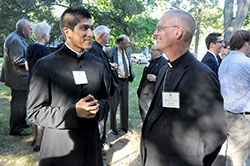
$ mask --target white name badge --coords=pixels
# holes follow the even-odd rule
[[[72,71],[74,80],[76,85],[83,84],[88,84],[87,76],[86,75],[85,71]]]
[[[162,99],[163,107],[168,108],[178,108],[179,110],[180,106],[180,93],[178,92],[163,92],[162,95]]]

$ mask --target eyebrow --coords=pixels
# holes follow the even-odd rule
[[[87,24],[80,24],[79,27],[82,28],[86,28],[87,27],[93,29],[93,25]]]

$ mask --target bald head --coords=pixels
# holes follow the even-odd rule
[[[165,12],[162,17],[168,17],[168,22],[172,24],[170,25],[174,25],[179,26],[183,28],[185,33],[184,36],[184,41],[187,42],[191,42],[193,35],[195,31],[195,26],[196,26],[194,18],[188,13],[182,10],[172,10]]]
[[[25,38],[29,39],[31,37],[32,31],[32,24],[26,19],[19,19],[21,20],[17,21],[16,26],[16,31],[23,35]]]
[[[163,14],[158,23],[155,31],[153,35],[157,38],[156,44],[156,48],[161,51],[167,56],[170,61],[172,61],[176,59],[181,56],[189,49],[195,29],[195,22],[192,16],[188,13],[184,11],[180,10],[169,10]]]
[[[150,50],[151,58],[154,59],[155,59],[161,56],[162,52],[160,52],[160,51],[156,49],[156,44],[152,45],[152,46]]]

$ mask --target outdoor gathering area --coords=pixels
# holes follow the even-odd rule
[[[187,0],[183,1],[171,0],[0,0],[0,149],[0,166],[250,166],[250,0]]]

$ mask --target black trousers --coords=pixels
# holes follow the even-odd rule
[[[10,111],[11,109],[10,118],[10,134],[16,132],[17,132],[23,129],[23,125],[26,125],[26,119],[25,121],[26,115],[26,110],[27,94],[28,96],[27,90],[17,90],[11,89],[11,96],[12,96],[10,104]]]
[[[108,118],[108,114],[104,119],[99,122],[98,123],[99,132],[100,136],[101,144],[104,144],[106,140],[106,122]]]
[[[129,115],[128,106],[128,100],[129,88],[128,79],[119,79],[119,86],[118,84],[119,89],[116,88],[114,92],[114,94],[111,98],[111,104],[110,121],[111,125],[110,128],[117,131],[116,116],[117,109],[120,102],[120,115],[121,129],[126,130],[128,130],[128,119]]]

